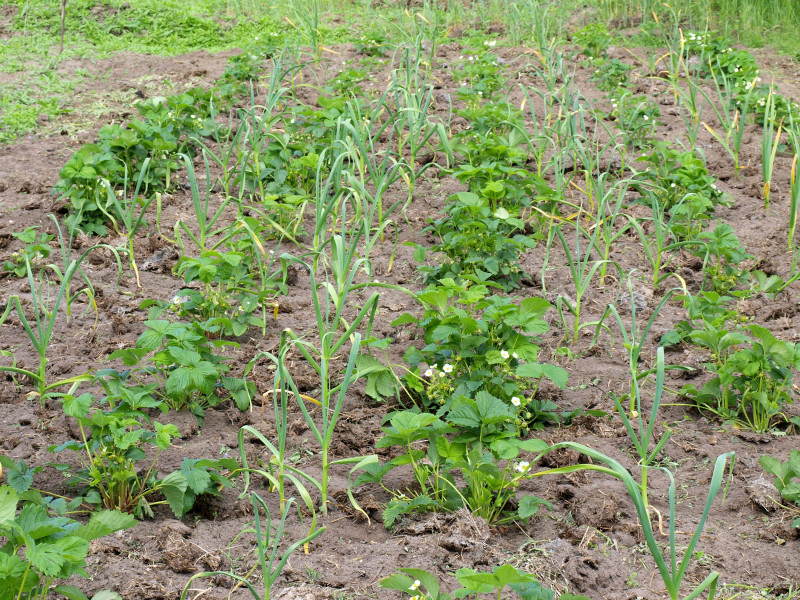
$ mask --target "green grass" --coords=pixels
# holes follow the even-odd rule
[[[64,47],[60,53],[60,10],[58,0],[0,0],[0,7],[13,6],[18,10],[4,21],[13,34],[0,45],[0,71],[21,74],[14,82],[0,85],[0,144],[6,144],[39,128],[40,115],[54,116],[78,111],[70,96],[82,77],[68,73],[63,81],[54,81],[55,69],[66,59],[80,58],[101,59],[120,51],[166,55],[178,55],[197,50],[218,51],[251,46],[256,38],[273,37],[276,45],[302,43],[302,34],[289,2],[254,0],[68,0]],[[430,1],[410,11],[391,5],[380,11],[371,10],[369,0],[320,0],[320,32],[323,47],[357,40],[363,31],[378,31],[395,42],[420,33],[430,34],[435,21],[440,33],[476,22],[506,24],[509,41],[535,46],[537,38],[563,37],[564,10],[582,3],[577,0],[561,3],[530,0],[487,0],[441,12]],[[627,44],[657,45],[682,30],[721,27],[724,33],[751,46],[769,45],[800,58],[800,39],[794,34],[800,26],[800,0],[672,0],[593,0],[597,11],[584,13],[587,21],[641,17],[642,23],[635,28],[638,32]],[[102,109],[90,99],[95,112]],[[709,13],[716,21],[708,24]],[[341,18],[332,23],[334,14]]]
[[[671,26],[677,36],[679,25],[684,30],[709,28],[716,29],[746,45],[758,47],[769,45],[800,60],[800,41],[796,34],[800,26],[800,3],[796,0],[674,0],[667,2],[660,0],[594,0],[600,20],[615,19],[641,19],[644,28],[657,22],[665,29]],[[638,21],[634,20],[626,24],[631,25]]]
[[[102,4],[94,0],[72,0],[68,2],[63,55],[58,54],[60,31],[60,12],[53,0],[1,0],[0,5],[7,4],[18,5],[19,9],[11,25],[16,35],[0,46],[0,63],[6,71],[24,70],[34,60],[40,65],[65,58],[80,57],[103,58],[113,52],[124,50],[135,52],[173,55],[201,49],[213,52],[251,44],[254,37],[277,33],[283,35],[291,31],[290,25],[279,21],[268,14],[259,15],[252,18],[240,18],[229,10],[227,3],[211,0],[192,0],[188,2],[139,0],[130,3],[114,0]]]
[[[6,144],[36,129],[40,114],[46,114],[50,118],[71,112],[70,97],[77,84],[85,77],[85,73],[79,70],[72,77],[66,78],[59,77],[51,72],[36,74],[27,79],[0,87],[0,144]]]
[[[271,36],[277,46],[294,43],[300,38],[298,32],[284,17],[283,8],[252,0],[231,1],[213,0],[134,0],[128,3],[121,0],[68,0],[64,47],[60,53],[60,9],[58,0],[0,0],[0,7],[17,6],[17,13],[7,18],[7,26],[13,34],[0,45],[0,71],[20,74],[10,82],[0,85],[0,145],[10,143],[29,133],[40,130],[40,115],[55,116],[74,113],[80,123],[87,121],[82,115],[87,107],[74,105],[71,95],[83,77],[81,73],[56,75],[56,69],[65,60],[78,58],[101,59],[120,51],[170,56],[200,50],[212,52],[252,46],[255,40]],[[354,29],[345,27],[319,28],[324,42],[330,44],[348,41],[356,37]],[[100,90],[97,101],[89,100],[93,113],[103,113],[102,100],[107,95]]]

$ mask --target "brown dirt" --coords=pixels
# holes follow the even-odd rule
[[[395,598],[376,584],[401,566],[427,568],[440,576],[463,566],[482,568],[508,561],[535,574],[558,589],[611,600],[664,598],[661,582],[646,551],[633,507],[620,482],[598,474],[579,474],[528,481],[523,490],[551,500],[555,510],[542,512],[529,526],[492,528],[468,514],[436,515],[404,520],[394,534],[380,524],[380,508],[389,498],[381,488],[365,486],[358,497],[373,518],[370,523],[349,510],[346,495],[347,469],[336,469],[331,484],[336,502],[322,523],[329,529],[309,547],[293,555],[277,584],[278,598]],[[669,427],[674,434],[663,451],[678,483],[678,544],[685,545],[701,513],[714,458],[735,449],[737,462],[725,503],[715,502],[687,580],[698,583],[714,568],[724,583],[738,583],[779,593],[799,584],[800,531],[790,527],[791,513],[766,501],[758,457],[766,453],[785,459],[798,438],[758,435],[724,427],[686,406],[666,406],[659,417],[659,429]],[[252,535],[236,536],[252,519],[252,506],[229,489],[220,500],[203,501],[180,523],[164,508],[132,530],[95,542],[87,566],[91,579],[73,581],[89,594],[106,587],[118,590],[126,599],[176,599],[192,573],[227,568],[244,575],[254,563]],[[141,290],[127,273],[118,289],[112,260],[100,253],[85,269],[98,291],[98,315],[78,301],[69,324],[61,318],[50,353],[49,377],[65,377],[103,366],[110,351],[131,346],[144,327],[140,302],[146,298],[168,299],[183,285],[169,270],[178,257],[152,228],[137,239],[137,263],[166,258],[161,267],[141,272]],[[718,217],[733,226],[746,249],[771,270],[788,277],[790,258],[785,252],[790,156],[778,156],[771,209],[765,212],[759,193],[759,133],[753,130],[742,151],[745,174],[735,179],[727,153],[704,131],[697,142],[706,156],[710,172],[721,177],[720,187],[737,200],[731,209],[718,209]],[[19,247],[10,234],[33,224],[55,232],[47,214],[61,210],[50,192],[66,159],[105,122],[100,120],[92,130],[72,135],[35,136],[0,150],[0,263]],[[39,465],[54,459],[46,449],[75,435],[55,401],[43,406],[25,397],[30,387],[0,376],[0,452]],[[609,391],[622,392],[627,378],[626,356],[620,342],[605,336],[591,353],[588,338],[573,347],[579,357],[558,359],[570,372],[569,388],[555,398],[561,409],[594,408],[613,413]],[[184,439],[162,456],[161,471],[175,469],[184,457],[235,456],[239,427],[249,423],[269,436],[274,430],[270,407],[243,412],[225,405],[209,411],[201,431],[186,415],[168,415],[180,428]],[[64,66],[94,69],[120,90],[140,89],[136,79],[155,74],[175,81],[212,82],[221,72],[227,55],[195,53],[185,57],[164,58],[123,55],[96,63]],[[251,329],[229,353],[238,372],[258,350],[275,350],[284,327],[311,334],[309,278],[298,275],[265,337]],[[387,406],[369,400],[358,383],[349,393],[335,439],[334,458],[373,454]],[[580,417],[571,427],[540,432],[546,442],[574,440],[614,456],[632,470],[636,464],[623,426],[614,417]],[[418,232],[460,186],[450,178],[432,175],[419,183],[405,220],[399,219],[400,241],[431,242]],[[775,303],[756,297],[749,306],[758,323],[766,324],[780,338],[796,342],[800,325],[794,286]],[[382,294],[375,334],[395,338],[390,357],[399,364],[406,346],[418,343],[416,331],[398,331],[389,324],[404,310],[419,313],[404,294],[389,292]],[[377,246],[374,263],[379,280],[421,290],[410,248],[400,245],[390,269],[391,245]],[[658,300],[646,287],[650,270],[634,239],[622,238],[613,255],[627,272],[636,268],[644,279],[636,283],[647,307],[639,317],[648,318]],[[663,87],[640,69],[642,90],[662,106],[660,138],[674,140],[684,126]],[[35,355],[15,320],[0,328],[0,349],[13,351],[19,365],[34,366]],[[300,424],[290,442],[302,457],[302,468],[317,476],[321,467],[308,431]],[[196,580],[189,597],[226,598],[232,591],[230,580],[222,577]],[[177,220],[189,218],[190,198],[182,188],[174,193],[161,218],[167,232]],[[443,64],[453,64],[462,50],[452,43],[439,49],[440,94],[452,93],[457,86]],[[567,62],[588,102],[604,103],[584,65]],[[797,88],[781,60],[759,54],[763,67],[774,69],[781,89],[797,98]],[[651,342],[686,315],[680,304],[672,302],[660,314]],[[619,281],[591,293],[587,318],[599,317]],[[35,481],[39,489],[68,494],[62,475],[47,468]],[[705,358],[695,348],[669,352],[667,363],[700,365]],[[4,277],[0,286],[0,309],[11,295],[28,293],[25,281]],[[666,477],[651,478],[651,502],[666,515]],[[541,247],[526,254],[522,265],[539,283],[544,251]],[[504,47],[496,52],[516,71],[534,58]],[[549,313],[552,331],[544,341],[552,351],[562,342],[555,311]],[[318,75],[335,71],[339,62],[357,57],[350,48],[341,48],[335,60],[321,68]],[[566,291],[563,277],[549,272],[546,281],[548,295]],[[288,540],[301,536],[308,527],[294,516],[288,522]],[[552,466],[576,463],[578,455],[565,453],[548,458]],[[365,88],[382,89],[389,69],[385,66]],[[317,91],[305,86],[297,90],[298,99],[313,104]],[[276,495],[260,490],[275,515],[278,510]],[[268,373],[254,376],[261,392],[268,388]],[[518,296],[541,294],[539,286],[519,289]],[[247,443],[248,452],[258,456],[265,450],[256,443]],[[528,86],[537,84],[528,70],[518,78]],[[656,347],[651,343],[642,357],[650,365]],[[518,106],[524,97],[513,87],[509,99]],[[614,56],[636,65],[629,53],[617,50]],[[674,389],[685,383],[670,374],[667,384]],[[120,119],[132,111],[129,104],[118,107]],[[410,485],[411,476],[397,479],[398,488]],[[289,421],[302,423],[298,411]],[[240,588],[231,597],[247,597]]]

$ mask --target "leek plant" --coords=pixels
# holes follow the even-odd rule
[[[793,240],[797,222],[798,212],[798,205],[800,205],[800,180],[798,180],[797,173],[798,160],[800,160],[800,132],[795,125],[791,110],[789,113],[789,123],[787,129],[787,136],[790,142],[794,156],[791,169],[790,178],[790,211],[788,231],[788,250],[793,251]]]
[[[352,168],[341,173],[346,181],[346,186],[355,201],[356,209],[355,219],[364,223],[364,232],[367,256],[376,239],[383,239],[384,232],[392,221],[388,218],[404,201],[399,199],[389,206],[384,206],[383,197],[392,185],[402,179],[408,186],[410,200],[413,190],[413,184],[408,175],[414,170],[404,162],[393,159],[388,152],[383,155],[383,159],[379,160],[375,147],[375,138],[366,131],[359,130],[353,123],[359,121],[341,121],[339,125],[350,134],[345,142],[348,147],[347,154],[354,158]]]
[[[199,233],[195,234],[183,220],[178,220],[174,226],[175,240],[165,239],[181,248],[181,254],[186,255],[186,247],[183,241],[181,231],[196,245],[198,253],[208,252],[220,244],[210,245],[211,239],[229,230],[227,225],[214,229],[232,199],[230,196],[225,197],[214,211],[210,205],[212,189],[209,160],[206,152],[203,148],[202,153],[205,169],[206,190],[202,198],[192,159],[184,153],[180,155],[185,165],[191,193],[194,214]]]
[[[627,222],[621,227],[617,227],[617,221],[627,216],[621,210],[627,191],[627,181],[616,182],[607,189],[608,172],[602,173],[594,178],[589,172],[585,172],[586,185],[583,191],[586,195],[593,210],[591,229],[599,231],[599,235],[594,238],[595,247],[600,257],[603,261],[599,275],[600,279],[604,280],[607,273],[607,266],[611,264],[610,257],[612,248],[619,238],[626,234],[631,225]],[[613,199],[616,194],[616,200]]]
[[[240,497],[247,493],[250,483],[250,473],[260,475],[269,482],[270,491],[278,491],[281,510],[285,509],[287,502],[285,490],[287,481],[293,485],[313,517],[311,532],[316,528],[317,515],[314,504],[306,484],[310,484],[321,490],[321,485],[317,479],[301,470],[293,467],[286,452],[286,443],[288,430],[288,416],[289,396],[294,393],[290,388],[291,377],[286,366],[286,357],[293,344],[289,343],[287,332],[283,331],[278,356],[268,352],[260,352],[250,361],[245,370],[244,377],[249,375],[260,359],[266,358],[274,365],[276,373],[273,388],[263,394],[263,399],[271,396],[273,403],[273,410],[277,439],[274,443],[253,427],[248,425],[241,428],[238,435],[238,442],[242,468],[232,473],[243,472],[244,488]],[[258,440],[268,449],[270,457],[264,468],[254,468],[249,466],[245,444],[245,434]]]
[[[662,275],[662,271],[668,264],[670,252],[684,247],[706,247],[706,243],[698,239],[679,240],[673,241],[674,235],[672,231],[673,223],[676,218],[677,210],[689,197],[688,193],[673,209],[674,215],[668,216],[663,205],[655,195],[651,193],[650,198],[652,217],[647,220],[652,224],[653,230],[651,235],[646,234],[640,220],[630,215],[625,215],[629,220],[631,226],[639,238],[647,260],[653,271],[652,285],[654,290],[658,289],[661,282],[672,276],[680,278],[677,274],[669,272]],[[708,259],[708,252],[705,253],[704,266]]]
[[[748,112],[753,91],[756,87],[756,80],[750,82],[740,110],[738,100],[734,95],[734,87],[728,85],[727,79],[722,69],[711,70],[719,102],[719,106],[712,100],[702,87],[695,86],[713,109],[725,133],[720,133],[703,121],[703,125],[706,129],[726,150],[734,162],[734,172],[738,176],[740,168],[739,157],[745,126],[745,119]]]
[[[299,30],[312,49],[315,64],[319,64],[323,48],[322,36],[320,26],[320,11],[319,0],[291,0],[290,3],[293,14],[299,25],[289,22]]]
[[[542,279],[544,283],[553,242],[557,236],[565,254],[572,284],[574,299],[560,292],[556,300],[556,308],[570,343],[577,342],[581,329],[593,326],[602,326],[603,320],[582,323],[582,306],[586,295],[592,287],[592,283],[601,268],[608,265],[615,267],[621,277],[621,268],[617,262],[609,259],[593,259],[593,252],[597,247],[600,228],[596,226],[591,234],[576,221],[574,225],[575,229],[574,251],[570,246],[562,229],[567,223],[555,224],[551,223],[542,273]],[[569,312],[573,318],[572,329],[568,327],[566,316]],[[582,238],[586,238],[586,244],[582,244]]]
[[[378,461],[374,455],[363,457],[353,457],[330,461],[329,452],[335,428],[342,410],[346,393],[354,378],[356,361],[361,345],[361,335],[353,330],[361,323],[357,318],[353,325],[348,329],[337,342],[332,343],[336,336],[336,332],[328,332],[321,336],[320,348],[298,338],[291,329],[286,332],[305,359],[317,372],[320,378],[320,400],[316,401],[301,394],[293,380],[284,372],[288,385],[303,414],[304,418],[319,446],[322,463],[322,472],[318,488],[321,495],[320,510],[323,515],[327,515],[329,471],[333,465],[353,464],[350,474],[365,465]],[[352,344],[341,384],[333,386],[331,380],[333,375],[330,371],[334,355],[352,335]],[[319,421],[313,416],[307,402],[311,402],[320,406],[320,414]],[[348,494],[354,506],[358,507],[348,485]],[[377,292],[373,297],[377,300]]]
[[[25,261],[33,315],[32,319],[27,316],[18,295],[10,296],[4,312],[0,316],[0,327],[4,324],[13,310],[38,356],[38,365],[35,370],[24,369],[16,366],[0,366],[0,371],[28,377],[34,383],[34,389],[30,394],[44,401],[50,390],[67,385],[76,386],[79,382],[88,380],[93,377],[88,373],[49,383],[46,372],[48,362],[47,351],[52,341],[57,318],[65,303],[69,304],[81,291],[74,296],[70,296],[70,286],[74,278],[79,275],[85,278],[80,265],[92,250],[103,248],[110,250],[117,259],[118,273],[121,273],[122,266],[117,250],[106,244],[101,244],[90,247],[74,260],[70,258],[70,246],[65,243],[63,234],[54,217],[50,215],[58,229],[65,267],[62,273],[59,269],[60,284],[54,301],[50,307],[48,300],[49,282],[34,277],[29,257],[25,256]]]
[[[433,153],[439,148],[444,150],[448,159],[448,166],[453,165],[454,161],[445,123],[441,122],[435,123],[430,120],[428,114],[433,102],[434,88],[431,84],[422,83],[417,72],[419,65],[410,55],[406,57],[406,66],[403,73],[396,69],[392,74],[392,93],[394,104],[393,126],[397,143],[397,152],[398,160],[405,160],[409,167],[414,180],[418,179],[426,170],[436,164],[431,161],[417,167],[417,159],[422,151],[426,149]],[[400,74],[405,74],[405,82],[400,79]]]
[[[294,499],[289,499],[282,508],[281,517],[273,535],[272,526],[272,521],[269,509],[265,501],[256,493],[252,491],[251,496],[255,517],[254,528],[249,531],[255,534],[256,549],[258,561],[245,575],[239,575],[231,571],[205,571],[192,575],[187,582],[180,596],[180,600],[185,600],[192,584],[196,579],[223,576],[229,577],[237,582],[237,587],[245,586],[255,600],[269,600],[272,587],[280,575],[291,554],[299,548],[316,538],[325,531],[325,527],[317,529],[303,538],[292,543],[283,553],[279,554],[280,541],[283,536],[286,521]],[[263,596],[247,579],[259,568],[264,587]],[[262,527],[261,516],[262,510],[266,517],[266,523]]]
[[[704,529],[711,507],[721,488],[728,460],[731,459],[730,474],[732,475],[735,452],[727,452],[716,459],[709,486],[709,490],[701,517],[691,538],[683,551],[683,557],[678,562],[678,544],[676,539],[675,480],[671,472],[664,467],[649,467],[658,470],[668,476],[669,530],[667,552],[662,551],[662,545],[656,538],[651,523],[647,501],[642,495],[642,488],[618,461],[589,447],[573,442],[562,442],[552,446],[538,456],[537,460],[547,453],[561,449],[570,449],[588,457],[594,463],[585,463],[550,469],[533,473],[530,477],[540,477],[546,475],[568,473],[579,471],[597,471],[620,479],[624,484],[627,492],[633,503],[640,522],[646,545],[654,560],[670,600],[694,600],[706,591],[708,600],[713,600],[719,580],[719,572],[713,571],[688,594],[681,597],[681,588],[695,555],[695,550]]]
[[[142,225],[146,211],[156,197],[152,196],[148,199],[140,198],[139,193],[146,173],[149,167],[150,157],[145,157],[133,193],[130,199],[123,197],[128,188],[127,171],[121,192],[121,197],[117,196],[107,180],[103,180],[102,185],[106,192],[107,199],[106,206],[113,207],[117,218],[121,221],[123,226],[122,231],[115,217],[104,208],[101,203],[97,203],[98,208],[109,218],[116,233],[125,238],[125,248],[130,266],[135,276],[137,286],[141,288],[139,273],[135,258],[134,239],[136,233]]]
[[[59,245],[61,252],[61,266],[54,263],[45,264],[43,269],[51,272],[59,283],[63,282],[72,260],[72,246],[76,229],[69,230],[69,234],[66,239],[60,226],[54,215],[49,215],[58,232]],[[95,313],[96,321],[98,314],[95,298],[94,287],[79,265],[75,274],[80,276],[86,286],[72,294],[72,281],[68,280],[66,284],[64,297],[66,320],[70,324],[71,314],[71,308],[74,301],[82,295],[85,296],[86,300]],[[118,267],[117,286],[122,275],[121,262],[118,251],[109,245],[101,245],[108,250],[116,257]],[[49,292],[48,286],[40,287],[46,299],[39,304],[45,311],[48,304]]]
[[[788,243],[788,248],[791,252],[793,248],[793,239],[797,224],[798,206],[800,203],[800,181],[797,176],[798,155],[795,154],[791,168],[790,181],[790,213],[789,220]]]
[[[766,99],[761,153],[762,157],[763,193],[765,204],[765,209],[769,208],[770,191],[774,162],[779,148],[783,124],[782,120],[777,125],[777,133],[775,130],[776,125],[775,121],[774,90],[772,85]]]
[[[657,441],[654,437],[654,429],[664,389],[664,374],[667,369],[686,369],[682,367],[665,367],[663,346],[657,347],[656,364],[654,369],[640,371],[639,362],[646,338],[662,308],[672,297],[676,289],[669,290],[653,312],[641,333],[637,332],[636,305],[630,275],[628,279],[631,314],[631,327],[629,332],[615,306],[609,305],[606,314],[613,314],[622,334],[623,345],[627,351],[630,380],[629,405],[627,415],[622,405],[622,399],[612,394],[616,410],[622,420],[639,460],[641,471],[641,496],[649,513],[647,482],[648,471],[668,440],[671,434],[667,431]],[[640,380],[645,379],[656,373],[656,385],[649,417],[646,421],[642,404]],[[651,442],[655,443],[654,449],[650,450]],[[637,423],[636,429],[632,424],[632,420]],[[601,330],[597,329],[595,339]]]
[[[692,75],[692,70],[689,65],[688,51],[684,51],[686,39],[681,35],[679,47],[675,50],[671,48],[669,53],[671,68],[669,75],[670,86],[686,129],[686,134],[690,149],[697,148],[697,138],[702,120],[702,115],[705,104],[701,101],[698,93],[700,76],[699,70],[694,70],[696,74]]]
[[[319,339],[313,342],[299,337],[294,331],[287,329],[286,333],[307,363],[320,378],[320,401],[321,413],[319,423],[312,414],[306,401],[289,377],[287,383],[321,449],[322,461],[322,475],[320,483],[322,513],[327,515],[327,494],[330,465],[358,463],[356,469],[364,460],[371,461],[374,457],[349,458],[330,462],[328,454],[332,438],[349,385],[354,379],[356,361],[363,339],[358,329],[364,325],[365,337],[369,340],[380,294],[374,291],[350,322],[344,320],[343,313],[351,293],[356,288],[355,277],[361,269],[369,273],[369,260],[365,257],[357,258],[357,249],[363,236],[364,224],[347,237],[345,213],[343,208],[341,233],[332,235],[319,244],[310,265],[286,255],[284,261],[294,260],[307,269],[311,279],[311,296]],[[337,386],[332,384],[331,366],[335,356],[349,340],[352,345],[342,381]],[[321,269],[325,272],[325,281],[319,281],[318,275]],[[319,215],[327,221],[327,213],[323,212]],[[318,224],[317,231],[323,231],[325,227]]]
[[[249,105],[239,110],[237,115],[239,123],[233,134],[223,138],[215,134],[217,151],[199,139],[194,140],[205,152],[223,171],[218,180],[225,198],[235,196],[241,206],[247,188],[244,184],[246,171],[250,167],[259,165],[258,154],[265,144],[271,141],[283,141],[283,136],[276,131],[285,112],[282,108],[285,95],[289,90],[284,84],[285,78],[300,69],[301,65],[290,63],[288,52],[284,51],[273,62],[268,83],[265,87],[263,100],[257,102],[255,91],[251,85]],[[232,187],[238,182],[238,193]]]

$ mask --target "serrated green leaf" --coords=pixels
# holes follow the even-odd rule
[[[91,394],[82,394],[77,397],[67,394],[63,399],[63,406],[65,415],[79,419],[84,417],[89,414],[89,409],[92,408],[92,403],[94,399]]]
[[[382,519],[384,527],[390,530],[398,518],[408,510],[408,502],[394,499],[388,502],[382,513]]]
[[[53,545],[60,555],[64,562],[58,578],[67,578],[71,576],[75,573],[80,573],[84,565],[84,560],[88,554],[90,545],[88,541],[77,536],[70,535],[54,541]]]
[[[60,551],[52,544],[43,543],[30,545],[26,549],[26,557],[34,568],[43,574],[52,577],[58,576],[65,562],[65,558],[61,556]]]
[[[759,462],[765,471],[781,479],[785,479],[788,471],[788,464],[783,464],[777,459],[768,455],[765,455],[758,458]]]
[[[544,376],[557,386],[559,389],[564,390],[567,386],[569,374],[567,370],[555,365],[549,364],[542,364],[541,366]]]
[[[81,590],[74,586],[68,585],[59,585],[54,588],[53,591],[54,592],[65,597],[69,600],[88,600],[88,598]]]
[[[188,367],[180,367],[170,372],[170,373],[165,384],[165,391],[171,396],[176,397],[180,397],[186,392],[191,391],[190,386],[192,382],[192,370]]]
[[[75,530],[72,535],[82,538],[89,541],[108,535],[115,532],[134,527],[137,522],[135,518],[129,514],[114,510],[105,510],[98,512],[94,512],[86,525]]]
[[[34,474],[39,471],[42,467],[32,469],[27,466],[24,461],[20,461],[18,465],[12,461],[10,466],[5,466],[8,470],[7,475],[7,482],[16,492],[21,493],[25,492],[30,489],[33,482]]]
[[[398,573],[394,573],[380,581],[380,587],[387,589],[391,589],[406,592],[410,591],[410,587],[414,582],[414,580],[404,574]]]
[[[0,487],[0,523],[8,521],[13,521],[15,517],[18,498],[17,492],[9,486],[4,485]]]
[[[781,494],[783,498],[792,502],[800,503],[800,481],[793,481],[784,486],[785,487],[781,490]]]
[[[101,590],[92,596],[92,600],[123,600],[122,596],[116,592],[109,590]]]
[[[157,447],[163,450],[167,449],[169,447],[171,439],[175,437],[180,437],[180,433],[176,425],[172,424],[162,424],[158,422],[153,422],[156,429],[156,436],[155,438]]]
[[[788,462],[789,468],[793,473],[795,477],[800,478],[800,451],[796,450],[792,450],[790,453]]]
[[[537,581],[530,581],[522,583],[513,583],[508,586],[518,594],[522,600],[553,600],[554,596],[553,590],[544,587]],[[562,594],[560,598],[566,598],[567,595]]]
[[[123,364],[129,367],[133,367],[138,365],[143,357],[147,354],[149,350],[143,347],[141,348],[133,348],[118,350],[111,353],[106,359],[110,361],[118,358],[122,360]],[[160,346],[161,337],[158,338],[158,343],[152,350]]]
[[[182,466],[181,471],[186,477],[187,483],[189,487],[195,494],[199,495],[207,491],[211,481],[211,476],[209,472],[204,469],[197,468],[185,469]]]
[[[188,487],[188,482],[186,476],[179,471],[174,471],[161,480],[159,488],[166,498],[169,505],[176,517],[181,518],[185,512],[184,505],[184,496]]]
[[[531,495],[524,495],[519,502],[518,514],[521,519],[528,519],[536,514],[541,506],[545,506],[552,510],[552,504],[544,499]]]

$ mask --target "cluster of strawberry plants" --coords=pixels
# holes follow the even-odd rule
[[[219,128],[213,119],[214,101],[213,94],[198,87],[188,92],[167,98],[152,99],[139,104],[137,108],[144,119],[133,121],[125,126],[108,124],[99,130],[97,143],[83,145],[62,169],[54,191],[68,200],[70,216],[67,220],[67,226],[90,234],[105,235],[107,221],[120,218],[118,206],[107,198],[105,184],[124,197],[129,186],[136,182],[142,194],[147,195],[167,189],[170,184],[170,177],[180,166],[178,154],[192,152],[192,136],[209,136]],[[122,199],[127,202],[138,202],[138,198]]]

